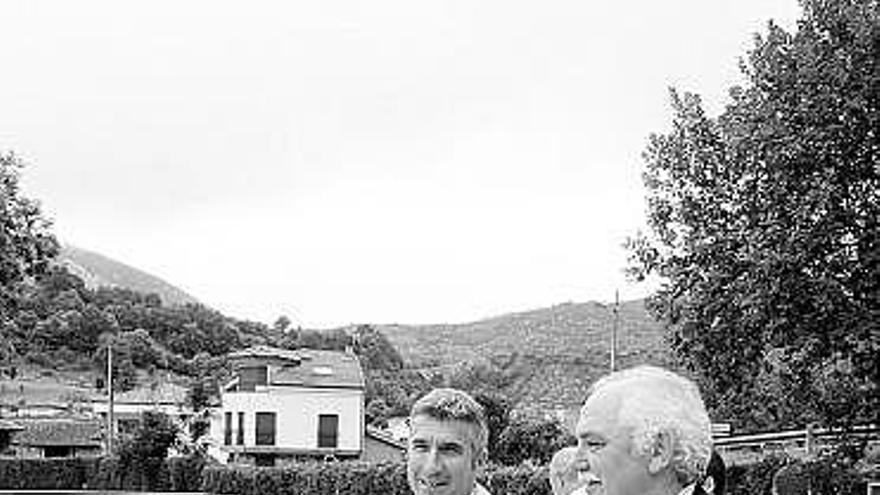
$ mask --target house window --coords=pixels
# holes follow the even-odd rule
[[[254,391],[257,385],[264,386],[268,384],[268,373],[267,366],[250,366],[240,368],[239,375],[239,391]]]
[[[318,440],[318,448],[337,448],[338,432],[338,415],[334,414],[319,415]]]
[[[236,438],[236,445],[243,445],[244,443],[245,420],[245,416],[244,412],[238,412],[238,428]]]
[[[276,413],[272,412],[256,412],[256,427],[255,431],[256,435],[256,445],[275,445],[276,427]]]
[[[73,448],[69,446],[47,446],[44,450],[44,457],[49,458],[54,458],[73,457]]]
[[[232,445],[232,412],[225,412],[224,423],[224,445]]]

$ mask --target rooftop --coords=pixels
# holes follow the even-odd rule
[[[14,434],[12,440],[12,444],[42,447],[47,446],[75,446],[98,447],[102,446],[102,424],[98,421],[90,421],[67,419],[38,419],[18,422],[24,428]]]

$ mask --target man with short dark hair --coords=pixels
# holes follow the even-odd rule
[[[410,415],[410,434],[407,458],[407,476],[410,487],[415,495],[491,495],[475,480],[484,467],[487,457],[488,427],[484,411],[481,405],[464,391],[441,387],[432,391],[421,398],[413,405]]]
[[[576,430],[578,441],[578,461],[588,468],[590,491],[596,490],[608,495],[675,495],[691,493],[707,468],[712,448],[710,421],[697,387],[692,381],[667,370],[651,366],[642,366],[609,374],[592,386],[590,395],[582,407]]]

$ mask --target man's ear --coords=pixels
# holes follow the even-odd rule
[[[486,449],[482,449],[474,458],[474,469],[477,476],[483,476],[485,467],[488,461],[488,453]]]
[[[669,467],[671,464],[674,452],[674,439],[670,431],[661,430],[655,437],[653,445],[649,453],[649,457],[648,470],[650,474],[657,474]]]

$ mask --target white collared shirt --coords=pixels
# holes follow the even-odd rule
[[[491,493],[484,487],[479,483],[475,483],[472,491],[472,495],[491,495]]]

